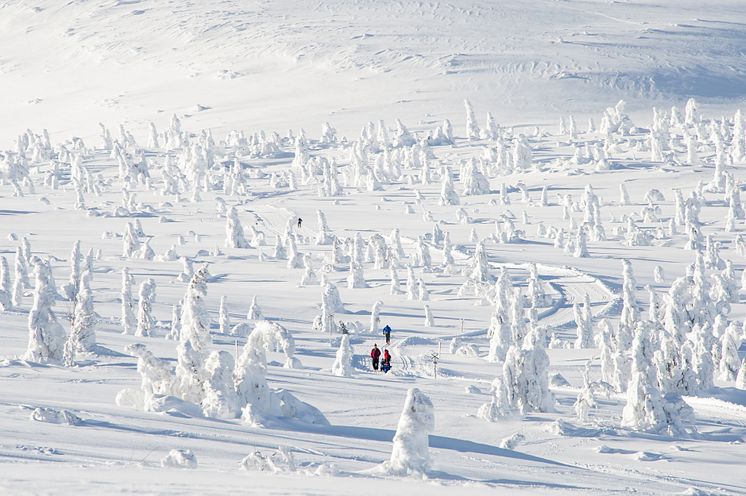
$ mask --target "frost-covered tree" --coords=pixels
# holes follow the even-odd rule
[[[466,115],[466,125],[467,137],[469,141],[476,140],[480,139],[480,131],[473,108],[469,100],[464,100],[465,109]]]
[[[156,320],[153,314],[153,306],[156,296],[156,286],[155,281],[151,278],[149,278],[141,283],[138,295],[138,306],[137,323],[135,335],[143,337],[152,335]]]
[[[135,226],[129,221],[126,225],[125,231],[122,238],[123,242],[122,255],[125,258],[130,258],[137,254],[141,247],[138,235],[135,230]]]
[[[98,319],[94,310],[93,295],[90,285],[90,277],[87,271],[81,275],[79,282],[79,289],[76,298],[76,303],[74,312],[72,316],[71,331],[65,348],[71,351],[68,364],[72,361],[75,353],[81,353],[94,352],[96,345],[96,334],[95,330]]]
[[[424,327],[429,328],[435,327],[434,326],[434,318],[432,314],[432,312],[429,305],[425,304],[423,307],[424,313],[424,324],[423,322]]]
[[[212,351],[204,362],[204,371],[205,379],[203,383],[204,390],[202,395],[201,406],[205,416],[213,418],[236,418],[239,412],[239,404],[233,381],[233,374],[235,367],[235,361],[232,355],[225,351]]]
[[[15,270],[11,297],[11,301],[14,308],[18,308],[22,305],[24,294],[24,289],[30,287],[28,276],[28,267],[20,247],[16,247],[14,269]]]
[[[0,256],[0,312],[9,310],[12,306],[12,291],[10,275],[10,271],[7,259],[3,256]]]
[[[370,323],[369,333],[373,335],[377,335],[379,331],[380,321],[380,312],[383,302],[379,300],[374,303],[371,310]]]
[[[455,190],[450,170],[446,168],[442,178],[442,184],[439,204],[442,206],[453,205],[460,205],[460,198]]]
[[[231,327],[230,321],[230,317],[227,309],[225,296],[221,296],[219,310],[219,330],[220,334],[227,335]]]
[[[736,380],[736,388],[743,390],[746,390],[746,358],[741,363]]]
[[[531,411],[549,411],[553,409],[554,400],[548,386],[549,358],[544,347],[544,340],[543,329],[534,326],[524,341],[522,348],[513,344],[509,349],[503,365],[503,377],[508,393],[508,400],[511,407],[525,413]]]
[[[432,261],[429,248],[427,244],[426,245],[421,236],[418,236],[415,246],[415,252],[413,258],[413,265],[422,267],[424,271],[429,271],[431,267]]]
[[[348,289],[359,288],[367,288],[368,286],[364,274],[362,264],[355,261],[356,260],[351,260],[349,270],[349,274],[347,278]]]
[[[83,258],[80,248],[80,242],[79,240],[74,243],[70,258],[70,275],[69,282],[62,287],[63,294],[68,300],[73,301],[77,297],[79,290],[81,274],[81,262]]]
[[[574,306],[574,313],[577,330],[577,338],[575,344],[575,349],[584,349],[593,347],[593,336],[592,313],[589,296],[586,292],[582,308],[577,302]]]
[[[429,435],[435,428],[434,409],[431,399],[417,388],[409,388],[394,438],[391,458],[381,466],[383,471],[391,475],[425,477],[430,467],[429,446]]]
[[[341,338],[339,347],[336,353],[336,357],[331,369],[332,375],[343,377],[348,377],[352,375],[352,371],[353,349],[350,343],[350,334],[343,334]]]
[[[489,180],[482,173],[477,166],[476,160],[472,158],[467,162],[463,168],[463,174],[461,178],[464,187],[463,194],[468,196],[472,195],[490,194]]]
[[[172,305],[172,314],[170,328],[168,334],[166,335],[166,339],[180,341],[181,327],[181,323],[182,305],[180,301]]]
[[[741,363],[738,353],[742,340],[740,334],[732,322],[727,328],[721,339],[721,356],[719,365],[720,379],[726,381],[734,381],[737,377]]]
[[[511,414],[511,407],[508,398],[508,393],[501,377],[498,377],[493,381],[490,402],[482,404],[478,410],[477,417],[490,422],[496,422],[505,417]]]
[[[319,230],[316,236],[316,245],[329,245],[333,243],[335,238],[333,233],[329,228],[325,214],[321,210],[317,210],[317,219]]]
[[[495,287],[495,307],[491,319],[489,331],[490,339],[490,347],[488,357],[489,361],[496,362],[505,360],[508,350],[512,343],[512,339],[510,313],[511,301],[514,291],[507,270],[501,265]]]
[[[203,265],[194,275],[191,280],[187,289],[184,299],[182,315],[181,343],[189,342],[192,349],[197,352],[201,352],[207,348],[211,342],[210,331],[210,319],[209,314],[206,309],[205,299],[207,295],[207,282],[209,275],[207,266]]]
[[[469,275],[470,279],[476,282],[492,282],[494,279],[490,272],[485,246],[483,241],[479,241],[476,245],[474,255],[472,259]]]
[[[236,364],[234,375],[234,382],[241,411],[241,417],[244,422],[257,426],[274,417],[285,417],[294,418],[311,423],[328,425],[328,422],[317,409],[300,401],[284,390],[276,391],[271,390],[267,382],[267,349],[281,348],[286,356],[285,367],[296,367],[301,366],[294,356],[295,346],[294,341],[288,330],[276,323],[264,321],[259,323],[250,335]]]
[[[573,256],[577,258],[586,258],[590,256],[587,246],[587,231],[585,225],[579,225],[577,230],[574,249]]]
[[[244,235],[244,231],[238,215],[237,209],[233,206],[230,206],[226,215],[226,231],[225,248],[249,248],[250,246]]]
[[[667,432],[678,432],[682,430],[682,414],[686,411],[679,397],[664,398],[660,390],[656,370],[653,364],[653,348],[650,338],[652,332],[650,324],[645,322],[639,322],[635,330],[635,335],[632,348],[632,374],[627,390],[627,402],[622,413],[622,426],[633,430],[658,433]]]
[[[288,249],[288,257],[287,268],[296,269],[303,268],[303,254],[299,252],[297,247],[296,240],[295,236],[291,234],[286,237],[286,245]]]
[[[55,302],[56,292],[51,283],[51,271],[48,265],[38,259],[34,262],[35,277],[34,300],[28,318],[29,338],[27,349],[22,358],[29,361],[38,362],[60,362],[63,358],[66,334],[62,326],[59,322],[52,308]]]
[[[257,321],[264,320],[264,315],[262,310],[257,300],[257,296],[253,296],[247,315],[247,319]]]
[[[133,300],[132,287],[134,280],[133,276],[129,273],[129,269],[125,267],[122,271],[121,308],[121,314],[122,334],[134,334],[137,324],[137,320],[135,310],[135,304]]]

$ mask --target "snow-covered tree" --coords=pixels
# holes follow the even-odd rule
[[[548,386],[549,358],[544,347],[544,338],[542,328],[534,327],[523,343],[523,349],[513,344],[509,349],[503,365],[503,377],[508,393],[508,400],[511,407],[525,413],[531,411],[552,411],[554,400]]]
[[[80,249],[80,242],[79,240],[74,243],[70,258],[70,275],[69,282],[62,287],[63,294],[69,301],[73,301],[77,296],[79,291],[81,272],[81,263],[83,256]]]
[[[262,310],[257,300],[257,296],[253,296],[247,315],[247,319],[255,321],[264,320],[264,315]]]
[[[227,335],[231,327],[230,321],[230,317],[227,309],[225,296],[221,296],[219,310],[219,330],[220,334]]]
[[[380,321],[380,312],[383,302],[379,300],[374,303],[371,310],[370,323],[369,333],[373,335],[377,335],[379,331]]]
[[[130,258],[137,254],[141,247],[138,235],[135,230],[135,226],[130,221],[126,225],[125,231],[122,238],[123,242],[122,256],[125,258]]]
[[[121,309],[121,314],[122,334],[134,334],[137,324],[137,320],[135,310],[135,304],[133,300],[132,287],[134,279],[126,266],[122,271]]]
[[[230,206],[226,215],[226,231],[225,248],[249,248],[250,246],[244,235],[244,231],[238,215],[237,209],[233,206]]]
[[[316,236],[316,245],[329,245],[333,243],[335,238],[333,233],[330,229],[327,222],[325,214],[321,210],[317,210],[317,220],[319,228],[318,232]]]
[[[589,296],[586,292],[582,308],[577,302],[574,306],[574,313],[577,330],[577,338],[575,344],[575,349],[584,349],[593,347],[593,336],[592,313],[590,306],[590,301]]]
[[[364,274],[362,264],[355,261],[351,259],[349,270],[349,274],[347,280],[348,288],[352,289],[355,288],[364,288],[368,287]]]
[[[18,308],[22,305],[24,294],[24,289],[30,287],[30,284],[28,278],[28,267],[24,257],[23,256],[21,247],[17,247],[15,255],[14,271],[15,269],[11,298],[11,302],[14,308]]]
[[[335,360],[331,369],[333,375],[343,377],[348,377],[352,375],[352,369],[353,349],[350,343],[350,334],[343,334],[341,338],[339,347],[336,353]]]
[[[442,206],[453,205],[460,205],[460,198],[455,190],[450,170],[446,168],[442,178],[442,184],[439,204]]]
[[[66,334],[62,326],[59,322],[52,308],[55,302],[56,292],[51,283],[51,271],[48,265],[38,259],[34,263],[35,276],[34,299],[28,318],[29,337],[27,350],[23,356],[24,360],[39,362],[60,362],[63,358]]]
[[[209,277],[208,267],[204,265],[195,273],[190,282],[185,295],[181,320],[182,324],[181,335],[181,343],[189,342],[192,349],[197,352],[201,352],[207,348],[211,342],[210,331],[210,319],[209,314],[206,309],[205,299],[207,295],[207,281]]]
[[[656,370],[653,364],[653,349],[650,339],[652,333],[649,323],[639,322],[636,328],[632,348],[632,375],[627,390],[627,402],[623,410],[622,421],[622,426],[633,430],[658,433],[667,432],[677,432],[682,430],[682,420],[681,415],[684,411],[680,398],[664,398],[659,388]]]
[[[432,312],[429,305],[425,304],[423,307],[424,313],[424,324],[423,322],[424,327],[429,328],[435,327],[434,326],[434,318],[432,314]]]
[[[479,418],[490,422],[496,422],[505,417],[511,414],[511,407],[508,398],[508,393],[501,377],[498,377],[493,381],[490,402],[482,404],[478,410],[477,415]]]
[[[138,304],[137,325],[135,333],[136,336],[149,336],[152,334],[156,320],[153,314],[153,310],[152,306],[155,301],[156,293],[156,285],[154,279],[149,278],[141,283],[138,295]]]
[[[94,310],[93,295],[90,285],[90,277],[87,271],[81,275],[79,282],[79,286],[74,313],[72,317],[71,332],[68,338],[67,350],[70,350],[68,364],[73,360],[74,354],[81,353],[94,352],[96,345],[96,334],[95,329],[98,319]]]
[[[469,100],[464,100],[465,109],[466,115],[466,125],[467,137],[469,141],[476,140],[480,139],[480,131],[473,108]]]
[[[425,477],[430,467],[429,446],[429,434],[435,429],[434,408],[429,396],[422,392],[417,388],[409,388],[394,438],[391,458],[383,464],[383,471],[391,475]]]
[[[737,377],[741,363],[738,353],[742,340],[741,336],[734,324],[730,324],[721,338],[721,356],[719,365],[720,379],[726,381],[734,381]]]
[[[477,166],[476,160],[472,158],[465,165],[463,169],[463,173],[461,180],[464,188],[463,193],[465,195],[476,195],[489,194],[490,192],[489,180],[482,173]]]
[[[7,259],[3,256],[0,256],[0,312],[9,310],[12,306],[12,291],[10,275],[10,271]]]

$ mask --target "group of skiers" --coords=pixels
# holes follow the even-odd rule
[[[384,347],[383,354],[375,343],[370,353],[374,372],[380,370],[386,374],[391,368],[391,356],[387,348]],[[387,324],[383,329],[383,334],[385,338],[386,345],[390,345],[391,328]]]

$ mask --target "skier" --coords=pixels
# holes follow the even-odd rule
[[[377,346],[377,344],[374,344],[374,346],[370,354],[372,361],[373,368],[376,372],[379,368],[379,362],[381,354],[380,350]]]
[[[300,229],[302,225],[302,218],[298,217],[300,218],[298,218],[297,227]]]
[[[385,373],[387,373],[391,368],[391,363],[390,365],[391,357],[391,356],[388,350],[389,349],[384,349],[383,358],[381,366],[381,370]]]
[[[386,344],[389,345],[390,343],[390,337],[392,329],[391,329],[389,325],[386,325],[383,329],[383,335],[385,336]]]

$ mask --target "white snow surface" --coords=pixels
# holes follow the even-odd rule
[[[746,9],[740,0],[657,2],[588,0],[324,1],[0,0],[0,156],[24,131],[48,129],[53,147],[79,136],[88,146],[81,167],[102,179],[100,194],[87,190],[82,208],[71,180],[71,164],[60,159],[57,190],[47,181],[54,166],[48,158],[29,162],[34,191],[16,197],[3,167],[0,185],[0,252],[13,267],[22,237],[28,237],[32,254],[50,262],[58,291],[69,278],[71,245],[97,250],[90,279],[95,315],[95,345],[67,368],[59,359],[34,361],[26,354],[35,281],[22,288],[21,302],[0,313],[0,494],[360,494],[719,494],[745,494],[746,391],[719,377],[714,387],[684,400],[693,410],[694,432],[678,434],[639,432],[621,426],[626,394],[597,392],[586,421],[577,420],[573,404],[584,387],[583,368],[590,359],[590,380],[600,382],[599,348],[573,349],[576,332],[572,306],[589,297],[595,335],[603,318],[616,329],[622,308],[622,257],[635,267],[637,305],[648,314],[647,284],[663,296],[694,260],[686,230],[653,239],[674,215],[675,188],[688,194],[713,179],[717,151],[707,132],[696,167],[651,160],[646,144],[654,105],[667,110],[694,96],[705,119],[731,118],[746,96]],[[508,175],[485,173],[490,192],[460,197],[460,205],[440,205],[441,177],[423,185],[416,169],[404,169],[402,180],[382,182],[379,189],[345,185],[341,196],[321,197],[314,182],[279,187],[268,175],[290,171],[296,147],[286,139],[274,153],[257,157],[217,144],[219,169],[239,161],[249,192],[234,197],[217,190],[160,195],[165,148],[147,146],[149,121],[163,132],[174,113],[193,137],[209,128],[218,144],[233,129],[252,133],[306,129],[310,156],[336,160],[341,176],[350,169],[351,146],[367,122],[385,121],[393,138],[396,117],[421,138],[450,118],[456,146],[431,146],[430,171],[459,171],[463,160],[484,158],[492,139],[467,139],[463,99],[469,99],[481,127],[488,111],[514,136],[526,133],[538,168]],[[267,344],[266,381],[276,394],[276,408],[313,417],[302,406],[314,405],[327,422],[304,422],[288,414],[261,425],[205,415],[200,405],[168,395],[150,409],[117,406],[117,393],[142,387],[133,345],[144,344],[165,368],[175,366],[178,340],[168,339],[173,306],[182,300],[188,285],[179,256],[188,264],[209,264],[208,292],[203,301],[210,334],[206,352],[227,352],[237,361],[254,325],[245,319],[253,296],[259,295],[262,317],[288,331]],[[502,265],[524,295],[532,261],[549,300],[534,316],[560,346],[547,348],[550,375],[561,374],[568,383],[551,382],[552,410],[479,417],[480,406],[491,403],[502,364],[488,361],[492,285],[461,296],[476,246],[471,230],[482,243],[492,277]],[[403,293],[391,294],[389,270],[364,259],[365,288],[346,284],[350,264],[332,264],[332,244],[317,244],[316,211],[324,212],[331,237],[381,236],[390,244],[392,228],[399,228],[405,254],[398,269]],[[602,111],[622,98],[639,129],[623,139],[606,166],[573,162],[573,139],[557,130],[560,117],[576,116],[579,146],[604,144],[600,133],[585,133],[587,116],[600,123]],[[561,194],[580,201],[588,183],[599,197],[606,240],[588,236],[589,257],[577,258],[536,233],[539,226],[563,228],[566,241],[577,232],[563,216]],[[146,152],[154,189],[137,182],[135,207],[121,219],[122,182],[115,159],[101,145],[99,121],[117,138],[120,122]],[[289,229],[302,255],[340,292],[329,311],[351,331],[348,339],[313,329],[324,287],[299,284],[303,271],[271,256],[276,238],[287,239]],[[427,459],[414,470],[380,470],[397,450],[394,439],[413,387],[431,402],[414,450]],[[432,238],[434,222],[450,234],[454,267],[413,271],[427,285],[435,326],[424,326],[423,301],[408,300],[403,284],[420,236],[432,254],[432,267],[441,267],[442,253]],[[746,231],[743,218],[735,220],[735,232],[725,232],[728,201],[705,188],[700,228],[720,243],[720,255],[741,275],[746,261],[734,238]],[[148,278],[156,282],[151,336],[122,335],[121,270],[126,267],[134,278],[132,293]],[[386,348],[383,335],[369,333],[372,303],[380,300],[380,326],[392,326],[392,371],[374,374],[367,354],[374,343]],[[179,257],[122,258],[122,230],[137,219],[157,255],[174,248]],[[245,233],[262,232],[267,243],[226,243],[225,209],[216,212],[217,196],[237,211]],[[638,246],[626,243],[623,216],[630,216],[653,240]],[[664,194],[656,222],[641,215],[652,187]],[[242,333],[220,334],[218,312],[221,297],[227,297],[230,320]],[[495,223],[509,220],[521,234],[509,242],[495,242]],[[58,296],[52,311],[69,335],[71,303]],[[743,290],[732,300],[728,320],[744,320]],[[726,165],[737,181],[746,181],[746,160]],[[319,139],[323,121],[337,129],[337,144]],[[686,162],[686,145],[673,143],[679,161]],[[622,182],[630,197],[628,206],[618,202]],[[548,187],[548,206],[538,203],[542,187]],[[463,178],[454,173],[454,190],[463,191]],[[653,277],[657,266],[663,267],[663,283]],[[522,202],[519,180],[531,198]],[[456,217],[462,207],[471,223]],[[582,226],[583,212],[570,214]],[[431,356],[439,352],[436,375]],[[510,204],[499,193],[505,184]]]

